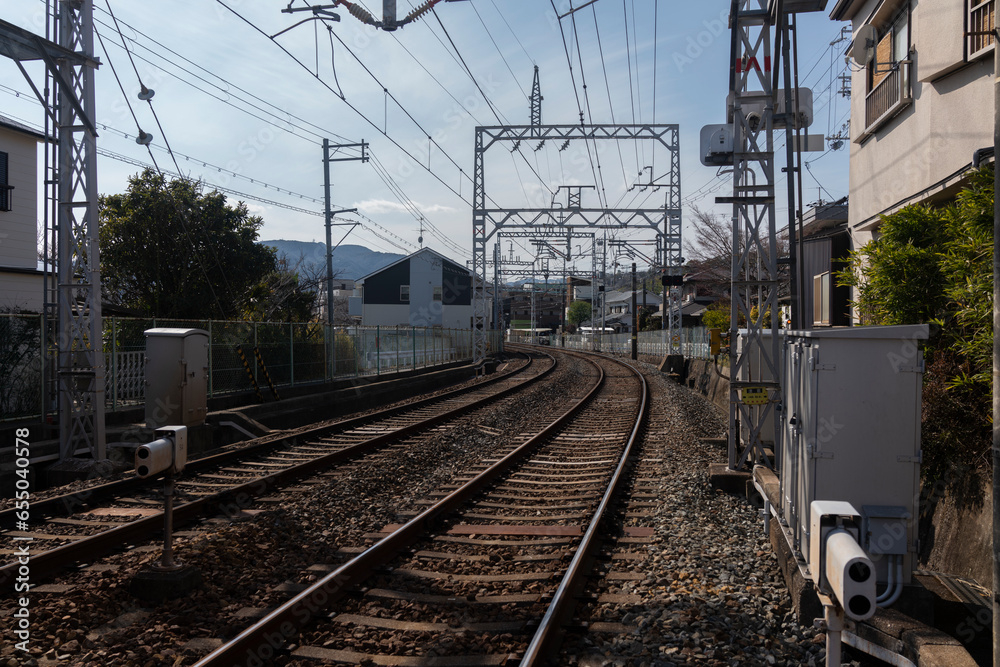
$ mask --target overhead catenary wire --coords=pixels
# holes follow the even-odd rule
[[[445,181],[441,176],[425,165],[395,139],[380,127],[356,106],[333,90],[321,77],[315,76],[316,80],[324,87],[336,96],[362,119],[380,134],[388,139],[398,149],[415,163],[424,169],[448,190],[467,203],[469,203],[453,186]],[[227,4],[222,0],[215,1],[232,13],[258,33],[266,38],[306,71],[311,71],[297,57],[255,24]],[[392,95],[384,85],[383,89],[425,135],[430,136],[405,108]],[[346,45],[334,31],[334,35],[342,45],[364,68],[364,65]],[[438,148],[456,168],[460,168],[457,162],[435,142]]]
[[[504,124],[510,124],[496,108],[493,103],[483,90],[478,81],[467,64],[440,18],[435,10],[431,10],[456,54],[462,66],[493,113],[499,123]],[[538,179],[542,186],[548,190],[550,194],[554,194],[553,190],[547,186],[535,167],[530,164],[520,148],[516,150]]]
[[[559,27],[564,51],[566,58],[579,116],[580,125],[582,126],[586,124],[584,111],[582,107],[573,69],[572,59],[561,20],[559,20]],[[587,150],[595,185],[599,184],[598,176],[589,143],[585,140],[585,145]],[[553,10],[558,17],[558,12],[555,6],[554,0],[549,0]]]
[[[224,316],[226,311],[204,264],[201,254],[197,252],[197,247],[188,225],[187,212],[183,210],[174,202],[178,217],[186,239],[191,247],[199,269],[219,310],[220,314]],[[142,141],[148,151],[153,163],[155,171],[162,176],[163,172],[157,164],[149,147],[149,142],[139,126],[138,119],[132,107],[128,96],[101,38],[98,32],[98,38],[100,42],[114,74],[116,80],[135,121]],[[220,269],[222,268],[210,239],[206,238],[206,244],[215,259],[216,264]],[[224,271],[219,271],[222,282],[228,293],[233,293]],[[110,0],[106,0],[109,12],[111,11]],[[176,159],[171,152],[175,167],[177,164]],[[162,129],[157,118],[157,123],[162,135]],[[174,199],[167,188],[168,197]],[[124,43],[124,38],[119,30],[119,35]],[[187,180],[184,176],[180,175],[181,180]],[[138,79],[138,70],[136,74]],[[177,170],[180,173],[179,166]]]
[[[598,47],[598,51],[601,63],[608,99],[609,109],[611,116],[611,122],[616,124],[614,107],[607,70],[607,65],[602,43],[599,24],[595,6],[591,5],[594,21]],[[616,146],[622,170],[623,181],[627,181],[627,177],[625,173],[624,160],[621,148],[621,141],[616,139]]]
[[[125,39],[123,34],[111,7],[110,0],[105,0],[108,11],[114,21],[116,30],[121,38],[123,46],[131,64],[137,80],[139,81],[142,91],[149,93],[146,87],[143,83],[142,79],[131,53],[125,44]],[[174,163],[176,170],[180,172],[180,168],[174,155],[164,130],[152,102],[152,96],[151,94],[146,97],[146,101],[152,114],[168,152]]]

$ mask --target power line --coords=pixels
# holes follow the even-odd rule
[[[385,137],[414,162],[422,167],[447,189],[464,201],[468,203],[456,190],[429,167],[425,165],[411,153],[353,104],[327,84],[322,78],[315,74],[314,78],[325,88],[336,96],[370,126]],[[280,49],[303,69],[312,74],[308,67],[292,53],[252,22],[227,4],[222,0],[215,1]],[[431,137],[405,108],[392,95],[384,85],[383,89],[425,135]],[[345,49],[374,77],[364,64],[334,31],[334,35]],[[458,168],[457,162],[432,139],[429,140]]]

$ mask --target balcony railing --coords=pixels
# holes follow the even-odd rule
[[[911,61],[905,60],[893,64],[893,68],[874,88],[866,97],[865,104],[865,130],[861,138],[867,137],[900,111],[912,103],[912,98],[910,88],[910,73]]]
[[[983,34],[992,32],[995,28],[994,0],[970,0],[968,31],[967,43],[968,59],[972,60],[988,52],[994,44],[995,39],[992,34]]]
[[[8,185],[0,185],[0,211],[8,211],[12,210],[12,191],[15,187]]]

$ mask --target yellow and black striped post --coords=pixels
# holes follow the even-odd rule
[[[268,385],[274,396],[275,400],[280,400],[280,397],[276,388],[270,377],[261,355],[259,347],[254,347],[254,353],[257,361],[264,375],[264,377]]]
[[[242,346],[237,346],[237,351],[250,381],[255,391],[259,402],[265,402],[259,386],[254,376],[253,369],[251,368]]]

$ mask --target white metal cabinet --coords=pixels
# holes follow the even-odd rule
[[[812,500],[847,501],[857,508],[876,507],[881,521],[886,508],[900,508],[906,525],[905,577],[908,582],[916,545],[916,522],[919,497],[920,411],[923,359],[915,341],[928,337],[927,325],[881,327],[862,327],[787,332],[784,348],[784,406],[781,417],[781,512],[793,548],[809,561],[809,510]],[[872,553],[880,582],[886,580],[887,560]]]
[[[206,331],[200,329],[154,328],[145,331],[146,339],[146,365],[145,372],[146,394],[145,418],[147,428],[157,428],[168,425],[196,426],[204,423],[207,413],[208,356],[209,335]]]

